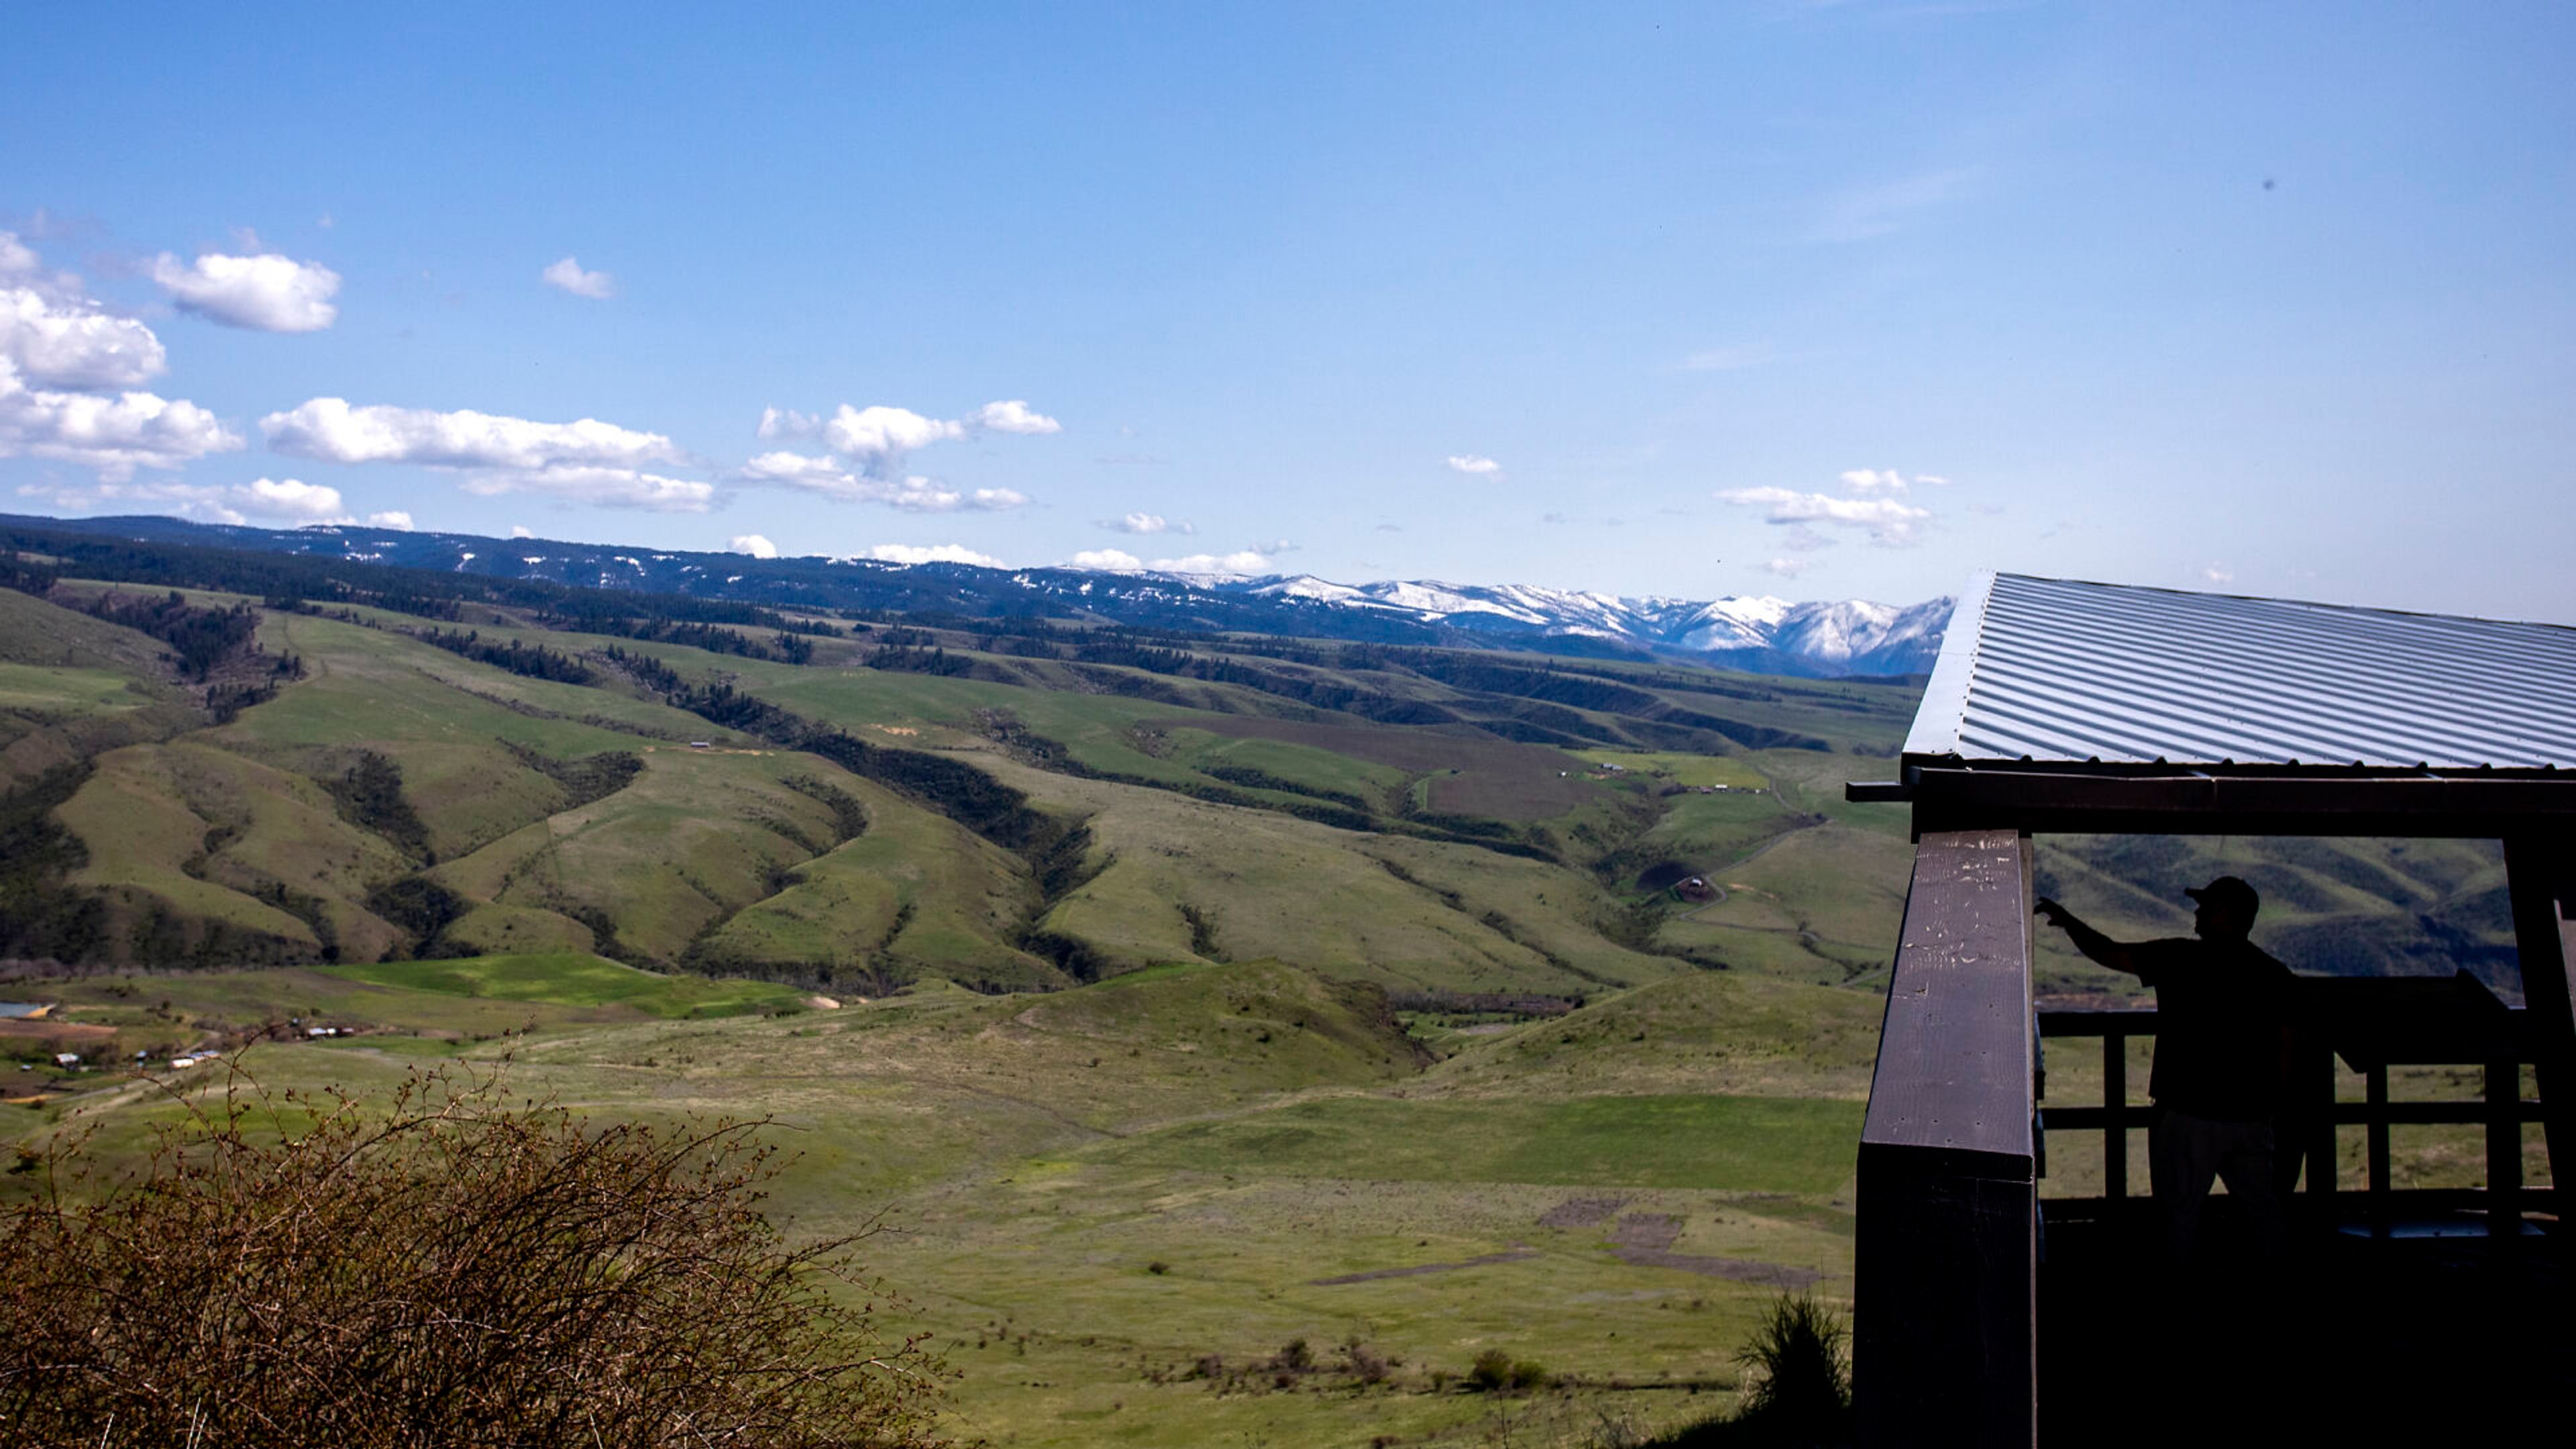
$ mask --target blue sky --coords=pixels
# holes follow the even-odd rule
[[[1718,6],[433,7],[13,7],[0,29],[0,409],[0,510],[170,513],[272,524],[405,513],[421,528],[837,555],[944,548],[1025,565],[1089,559],[1669,593],[1923,599],[1987,568],[2576,622],[2566,509],[2576,444],[2576,9],[2530,6],[1848,4]]]

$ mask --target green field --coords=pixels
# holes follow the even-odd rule
[[[706,1018],[802,1007],[803,994],[771,983],[651,974],[594,956],[558,955],[554,956],[505,956],[334,967],[327,974],[372,985],[483,1000],[575,1007],[625,1007],[658,1018]]]

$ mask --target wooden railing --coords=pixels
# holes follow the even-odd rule
[[[2508,1008],[2469,979],[2304,980],[2300,1061],[2293,1104],[2282,1120],[2282,1148],[2302,1156],[2307,1218],[2321,1227],[2339,1223],[2336,1127],[2359,1124],[2365,1131],[2365,1219],[2380,1233],[2407,1215],[2483,1207],[2491,1232],[2519,1233],[2522,1213],[2547,1207],[2555,1194],[2525,1185],[2522,1167],[2522,1124],[2544,1120],[2541,1103],[2520,1096],[2521,1068],[2532,1059],[2519,1009]],[[2047,1134],[2100,1133],[2105,1185],[2100,1198],[2050,1198],[2046,1204],[2052,1217],[2111,1214],[2128,1195],[2128,1132],[2151,1125],[2154,1108],[2128,1102],[2127,1045],[2132,1038],[2155,1036],[2157,1012],[2151,1008],[2040,1010],[2035,1017],[2043,1040],[2100,1039],[2104,1101],[2099,1105],[2040,1104],[2040,1124]],[[2482,1189],[2397,1189],[2393,1183],[2390,1129],[2395,1125],[2483,1125],[2487,1181]],[[2389,1068],[2408,1065],[2468,1065],[2482,1069],[2482,1094],[2472,1101],[2393,1101],[2389,1100]],[[2363,1077],[2363,1101],[2342,1100],[2337,1091],[2336,1057]]]
[[[2031,1445],[2036,1433],[2036,1228],[2033,1034],[2030,988],[2030,874],[2026,840],[2010,830],[1926,834],[1918,846],[1859,1152],[1854,1366],[1861,1442],[1866,1445]]]

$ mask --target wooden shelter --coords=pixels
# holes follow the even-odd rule
[[[2152,1012],[2038,1014],[2032,998],[2032,838],[2035,833],[2448,837],[2500,839],[2506,853],[2524,1007],[2518,1011],[2455,981],[2343,983],[2331,1047],[2375,1083],[2372,1103],[2325,1107],[2308,1142],[2310,1197],[2332,1192],[2334,1121],[2372,1122],[2373,1188],[2385,1189],[2387,1122],[2429,1120],[2385,1103],[2385,1066],[2427,1049],[2488,1063],[2487,1094],[2471,1113],[2488,1124],[2492,1167],[2485,1206],[2497,1232],[2523,1233],[2525,1214],[2553,1200],[2519,1183],[2520,1122],[2543,1120],[2553,1175],[2576,1155],[2576,661],[2576,629],[1987,574],[1961,600],[1893,782],[1849,786],[1851,799],[1910,803],[1917,851],[1859,1154],[1855,1377],[1864,1444],[2033,1444],[2041,1418],[2043,1225],[2036,1170],[2044,1152],[2038,1076],[2042,1034],[2103,1036],[2114,1094],[2092,1115],[2047,1109],[2047,1127],[2121,1133],[2144,1119],[2117,1094],[2117,1042],[2153,1030]],[[2521,1101],[2519,1062],[2538,1064],[2539,1102]]]

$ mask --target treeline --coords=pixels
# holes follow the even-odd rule
[[[513,638],[505,643],[484,641],[478,631],[403,630],[410,637],[449,652],[523,676],[572,685],[589,685],[597,679],[597,673],[571,655],[540,645],[529,645]]]
[[[98,597],[85,610],[93,616],[149,635],[170,646],[182,677],[192,683],[205,683],[212,671],[249,647],[259,625],[259,613],[246,604],[223,609],[194,607],[175,589],[162,598],[146,599],[111,593]]]
[[[784,626],[792,622],[762,609],[765,618],[758,623],[778,630],[766,641],[716,624],[666,618],[592,618],[577,621],[549,620],[557,627],[579,632],[607,634],[643,642],[666,643],[760,660],[802,665],[812,659],[813,645],[808,635],[818,628],[831,633],[827,624],[792,632]]]
[[[450,623],[461,621],[464,605],[521,610],[562,628],[643,638],[620,624],[634,620],[730,624],[799,636],[840,633],[833,625],[794,619],[759,605],[682,595],[595,589],[546,581],[424,569],[315,554],[254,551],[193,544],[140,541],[74,531],[11,524],[0,528],[0,583],[39,593],[64,577],[164,588],[194,588],[263,598],[280,610],[315,605],[360,605]],[[27,553],[52,560],[38,564],[19,556]]]

